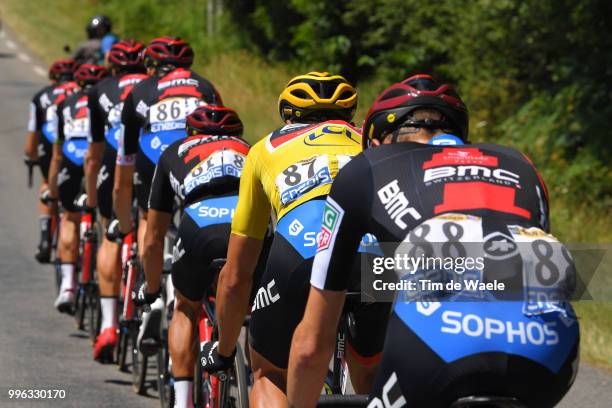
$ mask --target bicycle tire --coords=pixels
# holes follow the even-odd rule
[[[167,338],[164,336],[157,354],[158,384],[158,391],[161,408],[172,408],[174,405],[174,389],[169,364],[169,352],[167,346]]]
[[[137,343],[137,331],[132,329],[131,342],[132,372],[132,387],[134,392],[140,395],[144,395],[146,390],[146,379],[148,359],[144,354],[140,352]]]
[[[125,326],[121,326],[119,330],[119,339],[117,345],[117,355],[116,359],[119,371],[123,372],[127,372],[127,366],[126,362],[127,358],[129,341],[129,331]]]
[[[222,403],[222,408],[228,407],[235,408],[248,408],[249,404],[248,393],[249,395],[246,363],[244,353],[240,344],[237,344],[236,354],[233,367],[231,371],[229,381],[226,382],[224,393],[227,392],[224,399],[224,403]]]
[[[78,330],[85,330],[85,318],[87,297],[86,292],[83,287],[79,284],[76,289],[75,294],[74,308],[73,308],[76,325]]]
[[[97,337],[100,332],[102,315],[101,317],[101,304],[100,300],[99,291],[97,284],[92,284],[89,290],[88,318],[89,326],[89,335],[92,342],[95,342]]]

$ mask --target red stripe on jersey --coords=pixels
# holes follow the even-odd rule
[[[243,143],[236,141],[232,141],[225,140],[221,141],[211,142],[195,146],[185,155],[184,160],[185,163],[188,163],[195,158],[198,157],[200,162],[205,159],[214,152],[225,148],[233,150],[243,154],[247,155],[249,151],[249,147]]]
[[[447,183],[444,187],[443,200],[442,204],[435,206],[434,213],[439,214],[445,212],[460,210],[488,209],[495,211],[513,214],[529,219],[531,218],[531,214],[528,210],[515,206],[515,198],[516,190],[511,187],[494,185],[486,182],[464,182],[462,183]]]
[[[170,96],[193,96],[202,99],[202,94],[198,91],[196,87],[192,86],[181,86],[175,87],[167,88],[162,94],[159,99],[164,99]]]
[[[426,169],[439,166],[452,165],[478,165],[490,167],[498,167],[498,158],[494,156],[489,156],[484,154],[477,148],[443,148],[441,152],[433,154],[431,160],[424,162],[422,169]]]

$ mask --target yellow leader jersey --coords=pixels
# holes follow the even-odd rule
[[[271,133],[253,146],[249,152],[240,179],[239,198],[232,224],[232,233],[259,239],[263,238],[267,229],[270,215],[270,206],[274,210],[278,220],[294,208],[314,198],[327,195],[338,172],[351,158],[362,151],[361,131],[343,121],[333,120],[315,124],[291,124]]]

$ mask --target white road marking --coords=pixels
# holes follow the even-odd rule
[[[19,59],[27,63],[31,62],[31,59],[27,54],[23,53],[18,53],[17,56]]]
[[[10,40],[6,40],[6,44],[9,48],[14,49],[16,48],[16,44],[12,41]]]
[[[47,72],[42,68],[38,66],[34,66],[33,68],[34,72],[40,76],[45,77],[47,76]]]

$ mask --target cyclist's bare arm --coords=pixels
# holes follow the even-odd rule
[[[90,142],[85,158],[84,174],[85,172],[85,187],[87,195],[87,206],[93,208],[97,206],[97,178],[101,165],[105,147],[104,142]]]
[[[38,147],[39,139],[40,135],[38,131],[29,131],[27,134],[24,150],[25,155],[31,160],[34,161],[38,159]]]
[[[58,197],[58,183],[57,179],[62,160],[63,153],[62,152],[62,144],[57,142],[53,145],[52,152],[52,158],[50,163],[48,179],[49,185],[50,196],[55,199],[59,198]]]
[[[316,406],[317,402],[334,348],[334,341],[339,320],[345,300],[345,292],[324,290],[311,287],[303,319],[297,327],[292,340],[288,369],[288,381],[287,388],[289,405],[293,407],[309,407]]]
[[[155,293],[159,290],[160,286],[163,264],[164,238],[171,222],[171,214],[149,208],[147,226],[144,243],[143,265],[149,293]]]
[[[132,202],[132,185],[134,173],[134,164],[128,165],[117,165],[115,171],[113,194],[113,206],[116,216],[119,221],[120,229],[122,233],[128,233],[132,228],[131,210]]]
[[[219,326],[219,339],[218,352],[223,356],[230,356],[234,349],[249,306],[249,298],[252,285],[253,275],[263,244],[262,240],[231,233],[228,246],[227,261],[220,274],[217,292],[217,315]]]

